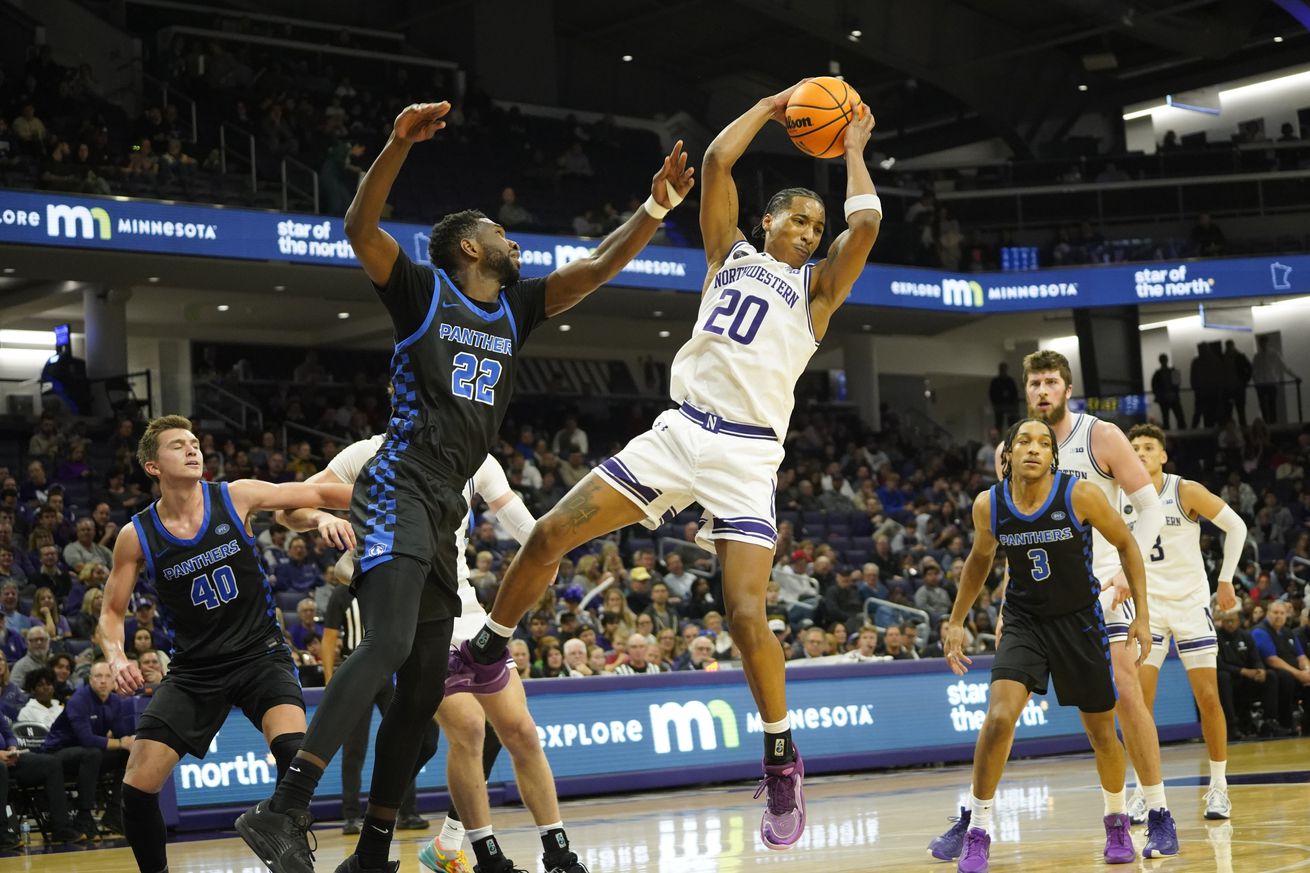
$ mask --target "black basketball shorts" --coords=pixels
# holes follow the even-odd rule
[[[221,668],[207,667],[199,670],[177,669],[168,673],[139,719],[136,737],[164,743],[182,756],[204,757],[212,740],[224,723],[233,707],[239,707],[254,726],[261,731],[263,716],[275,705],[289,704],[304,708],[302,691],[290,651],[283,645],[265,651],[259,656]]]
[[[1002,633],[991,671],[991,680],[1005,679],[1021,682],[1030,692],[1045,693],[1048,688],[1048,676],[1053,681],[1058,701],[1062,706],[1074,706],[1087,713],[1105,712],[1114,708],[1117,698],[1106,627],[1099,603],[1094,602],[1092,606],[1060,616],[1033,616],[1011,608],[1005,608]]]

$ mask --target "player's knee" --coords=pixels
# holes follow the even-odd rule
[[[441,726],[452,746],[458,746],[461,750],[468,751],[476,750],[479,755],[485,735],[485,720],[478,706],[462,707],[449,712],[443,711],[441,715]]]
[[[555,513],[549,513],[537,522],[523,547],[524,559],[536,563],[549,564],[558,563],[570,549],[575,547],[579,544],[571,526]]]
[[[1020,714],[1018,711],[1011,711],[1007,708],[993,707],[988,710],[982,728],[982,733],[987,741],[996,741],[1004,739],[1014,732],[1014,726]]]
[[[497,728],[497,734],[502,744],[512,755],[516,757],[537,751],[541,748],[536,726],[530,717],[525,717],[514,720],[510,725],[504,725]]]
[[[412,648],[414,635],[412,631],[407,634],[401,631],[381,633],[370,630],[361,642],[358,649],[366,649],[370,658],[374,658],[385,671],[388,676],[395,673],[407,659]]]

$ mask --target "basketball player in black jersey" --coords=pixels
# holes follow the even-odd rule
[[[253,511],[340,505],[350,489],[346,485],[295,483],[279,485],[253,480],[219,483],[202,482],[203,458],[189,420],[178,415],[151,420],[138,445],[137,458],[146,472],[159,480],[161,497],[136,516],[117,538],[99,624],[104,650],[121,693],[132,694],[144,684],[140,668],[123,653],[124,615],[141,568],[152,578],[173,641],[170,670],[142,715],[128,759],[122,795],[124,831],[142,873],[167,871],[165,827],[157,795],[183,754],[202,758],[233,706],[240,706],[252,723],[264,733],[282,775],[296,753],[305,729],[304,705],[295,667],[274,613],[274,602],[247,519]],[[335,547],[352,547],[349,532],[338,532]]]
[[[311,873],[314,861],[305,837],[310,823],[308,807],[323,770],[382,685],[395,674],[395,693],[378,731],[369,802],[356,851],[338,867],[339,872],[395,868],[387,859],[400,800],[415,765],[420,738],[442,699],[453,620],[459,613],[454,532],[468,509],[462,491],[490,450],[512,395],[516,365],[524,342],[544,320],[567,310],[610,279],[648,244],[667,212],[691,190],[693,174],[679,141],[652,180],[652,198],[587,257],[563,265],[543,279],[520,280],[519,248],[497,224],[473,209],[447,215],[434,226],[428,247],[433,269],[414,264],[379,223],[388,195],[413,144],[433,138],[451,107],[444,102],[409,106],[397,116],[390,139],[362,181],[345,219],[345,231],[361,264],[393,320],[396,344],[392,362],[393,407],[386,439],[356,480],[350,512],[358,543],[355,587],[365,625],[365,637],[328,685],[294,764],[271,798],[244,813],[235,823],[244,840],[275,873]],[[564,845],[557,858],[546,858],[547,873],[577,873],[583,869]],[[500,854],[497,864],[480,863],[481,873],[499,873],[509,867]]]
[[[978,736],[973,765],[971,806],[952,829],[934,841],[930,849],[939,858],[959,857],[960,873],[981,873],[988,868],[993,799],[1012,743],[1015,726],[1033,692],[1044,693],[1052,679],[1060,705],[1077,706],[1094,753],[1103,791],[1122,795],[1124,784],[1124,752],[1115,732],[1114,709],[1116,696],[1107,631],[1099,602],[1100,585],[1092,571],[1091,528],[1099,530],[1120,554],[1138,613],[1129,630],[1129,643],[1138,642],[1143,660],[1151,647],[1143,564],[1137,544],[1116,510],[1096,487],[1058,471],[1056,438],[1050,424],[1030,417],[1010,427],[1002,452],[1003,480],[976,498],[973,510],[975,536],[949,622],[943,628],[944,653],[953,672],[963,676],[972,660],[963,654],[964,622],[990,571],[998,546],[1008,560],[1010,579],[1004,606],[1005,626],[992,667],[987,716]],[[1106,863],[1130,863],[1135,857],[1126,814],[1106,816]]]

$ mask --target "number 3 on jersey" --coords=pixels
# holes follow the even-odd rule
[[[237,583],[234,571],[227,565],[216,568],[212,573],[212,584],[210,578],[211,574],[203,574],[193,578],[191,592],[193,605],[199,606],[203,605],[207,610],[212,610],[234,599],[238,592]]]
[[[1044,549],[1036,548],[1028,551],[1027,555],[1032,562],[1031,578],[1035,582],[1041,582],[1050,577],[1051,573],[1048,555]]]
[[[502,373],[502,366],[499,361],[490,358],[480,359],[468,352],[458,352],[453,359],[454,366],[451,390],[453,395],[489,405],[495,405],[495,387]]]
[[[719,303],[709,316],[703,328],[706,331],[728,337],[741,344],[748,345],[753,341],[768,310],[768,303],[766,299],[742,294],[737,288],[727,287],[721,295]],[[731,319],[725,328],[719,321]]]

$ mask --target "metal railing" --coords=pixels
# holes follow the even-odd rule
[[[319,174],[304,163],[291,158],[282,157],[280,168],[282,205],[283,211],[291,211],[291,200],[288,193],[293,193],[312,202],[312,212],[317,215],[320,211]],[[298,185],[292,180],[292,176],[299,176],[304,182]]]
[[[194,144],[198,141],[198,115],[197,104],[195,100],[169,83],[142,71],[141,76],[144,84],[159,91],[160,108],[182,101],[186,108],[185,116],[189,121],[189,133],[183,130],[183,139],[187,142]]]
[[[662,537],[657,540],[656,547],[658,560],[663,564],[666,554],[690,548],[707,556],[712,561],[708,569],[697,568],[684,561],[684,566],[687,572],[699,577],[709,579],[719,570],[717,553],[706,550],[696,543],[672,537]]]
[[[232,427],[250,433],[252,422],[255,429],[262,431],[264,427],[263,413],[258,405],[223,387],[213,380],[198,380],[193,387],[193,403],[196,410],[220,419]]]
[[[229,158],[240,165],[243,172],[248,171],[252,193],[258,193],[257,172],[256,140],[253,134],[225,120],[219,124],[219,145],[220,171],[224,174],[228,173]]]
[[[865,600],[864,610],[870,624],[875,624],[874,617],[879,607],[886,607],[909,616],[918,618],[914,623],[926,629],[931,626],[931,616],[927,612],[914,607],[896,603],[882,598],[870,597]]]
[[[293,432],[303,437],[316,437],[319,441],[326,440],[332,440],[338,443],[344,442],[339,435],[332,434],[293,422],[283,421],[280,426],[281,445],[290,448],[290,438]]]

